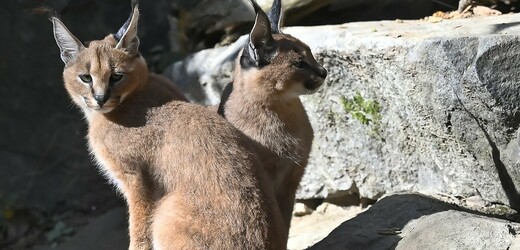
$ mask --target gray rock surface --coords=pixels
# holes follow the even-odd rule
[[[487,201],[503,203],[519,208],[520,200],[516,188],[520,183],[518,138],[520,91],[519,87],[520,45],[516,34],[520,34],[519,14],[487,17],[429,23],[424,21],[390,21],[353,23],[331,26],[285,28],[285,32],[294,35],[308,44],[330,73],[325,85],[316,95],[302,97],[315,131],[315,141],[310,163],[298,194],[299,199],[334,197],[349,192],[359,192],[361,197],[375,199],[388,192],[404,190],[444,193],[466,197],[480,194]],[[204,58],[207,65],[214,65],[207,71],[188,74],[193,80],[202,75],[207,76],[216,84],[208,88],[219,89],[230,80],[231,63],[237,50],[221,48],[202,52],[191,58]],[[199,100],[203,103],[215,103],[215,91],[210,98]],[[179,69],[193,62],[189,59],[175,66]],[[178,80],[186,74],[180,70],[175,73]]]
[[[183,60],[175,63],[165,70],[164,75],[170,79],[181,88],[190,101],[208,105],[216,104],[220,102],[220,96],[226,84],[232,81],[232,73],[234,66],[234,61],[240,51],[247,40],[247,36],[243,36],[230,46],[213,49],[205,50],[188,56]]]
[[[326,238],[309,248],[309,250],[364,249],[369,250],[398,249],[402,250],[409,249],[495,249],[499,250],[514,249],[513,245],[518,247],[520,224],[479,214],[468,210],[464,211],[456,206],[418,194],[401,194],[384,197],[365,212],[342,224],[329,234]]]
[[[508,250],[514,241],[518,239],[518,230],[520,230],[520,224],[492,218],[476,215],[469,213],[449,210],[437,213],[428,216],[422,217],[407,224],[400,235],[403,239],[397,245],[396,250],[417,249],[496,249]]]
[[[341,26],[318,27],[310,31],[303,28],[287,29],[288,33],[294,34],[313,47],[329,71],[327,84],[318,95],[304,97],[316,133],[312,157],[307,177],[303,180],[300,198],[332,195],[354,181],[362,197],[376,198],[385,192],[403,190],[417,190],[467,196],[479,194],[487,200],[511,205],[518,208],[519,202],[516,186],[520,185],[517,130],[520,121],[518,115],[519,91],[517,83],[520,77],[517,70],[519,58],[517,34],[520,30],[515,21],[518,15],[508,15],[492,18],[479,18],[429,23],[418,21],[345,24]],[[371,122],[367,124],[354,117],[356,110],[346,110],[341,99],[352,100],[359,93],[365,106],[371,101],[379,103],[379,111],[361,111]]]

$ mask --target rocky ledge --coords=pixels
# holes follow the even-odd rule
[[[343,223],[321,241],[309,248],[309,250],[364,249],[368,250],[391,249],[403,250],[408,249],[495,249],[499,250],[520,249],[520,224],[497,218],[493,218],[488,215],[469,210],[422,195],[410,193],[411,194],[399,194],[386,197],[374,204],[370,209],[354,218]]]

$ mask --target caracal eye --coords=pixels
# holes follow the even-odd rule
[[[89,84],[92,83],[92,77],[90,75],[86,74],[81,74],[83,75],[79,75],[80,80],[84,82],[85,83]]]
[[[115,83],[120,81],[124,76],[124,74],[122,73],[113,73],[110,77],[109,81],[111,82],[109,83]]]
[[[294,66],[300,69],[305,67],[305,63],[306,64],[302,59],[300,59],[298,60],[294,62],[293,61],[293,66]]]

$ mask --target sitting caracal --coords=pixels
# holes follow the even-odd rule
[[[51,17],[55,39],[60,49],[62,60],[66,63],[63,75],[65,86],[72,100],[81,108],[88,122],[88,141],[91,151],[103,171],[124,195],[129,209],[130,249],[228,249],[285,249],[287,240],[286,229],[271,188],[266,182],[266,176],[250,140],[220,116],[203,107],[185,102],[181,93],[171,88],[164,78],[149,73],[145,62],[138,52],[137,26],[139,14],[137,3],[133,3],[132,13],[129,19],[115,35],[108,35],[102,40],[91,41],[87,48],[75,37],[56,16]]]
[[[296,192],[308,160],[313,138],[313,131],[303,106],[298,95],[314,93],[323,83],[327,72],[314,58],[308,46],[294,37],[280,32],[281,0],[275,0],[268,17],[254,1],[252,1],[257,14],[254,26],[249,36],[249,41],[240,54],[236,64],[233,83],[225,87],[222,101],[219,107],[219,112],[236,127],[250,137],[261,144],[264,148],[262,157],[286,225],[290,225]]]

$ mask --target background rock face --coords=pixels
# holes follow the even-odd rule
[[[329,70],[328,84],[320,94],[304,98],[316,132],[313,156],[308,173],[326,173],[321,177],[325,184],[322,190],[302,190],[301,196],[325,196],[347,181],[340,179],[337,173],[345,170],[355,183],[362,197],[377,198],[379,194],[397,190],[417,190],[466,196],[478,194],[489,200],[518,206],[518,194],[515,188],[519,183],[518,166],[518,152],[510,148],[517,144],[518,116],[518,94],[517,75],[518,38],[507,34],[516,32],[517,28],[501,24],[513,21],[513,16],[506,16],[494,19],[462,20],[436,24],[413,22],[398,23],[392,22],[370,23],[329,28],[335,35],[327,36],[318,34],[312,38],[295,29],[289,31],[315,47],[326,48],[325,53],[317,52]],[[374,113],[362,111],[372,121],[365,125],[345,108],[345,100],[352,100],[358,92],[365,104],[371,101],[380,103],[380,109]],[[354,33],[358,38],[352,39]]]
[[[307,43],[330,73],[324,86],[318,94],[302,97],[315,131],[315,141],[310,163],[298,194],[298,199],[324,198],[338,196],[348,192],[359,192],[361,197],[375,199],[388,192],[405,190],[412,191],[435,192],[464,196],[480,195],[487,200],[516,206],[520,205],[516,188],[520,183],[518,157],[519,95],[518,74],[516,69],[520,66],[518,38],[512,34],[518,34],[520,27],[516,26],[517,14],[491,18],[478,18],[437,23],[429,23],[422,21],[353,23],[336,26],[289,28],[284,30]],[[233,57],[241,46],[203,51],[174,66],[179,69],[198,61],[192,58],[204,58],[206,65],[221,65],[207,71],[191,74],[192,79],[210,75],[214,82],[209,88],[206,83],[202,88],[219,90],[229,79]],[[183,74],[181,69],[175,73],[177,82],[183,87]],[[201,102],[214,103],[218,98],[211,97]]]

